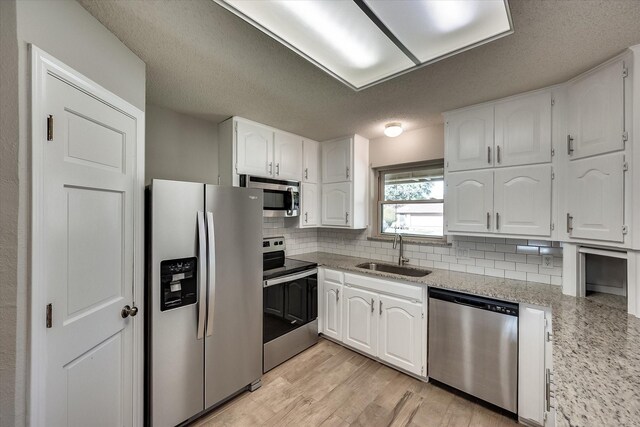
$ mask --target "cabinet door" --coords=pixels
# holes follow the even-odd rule
[[[618,61],[592,74],[569,85],[568,90],[568,135],[573,139],[571,143],[573,151],[570,155],[572,159],[585,157],[624,149],[623,135],[624,129],[624,96],[623,61]]]
[[[273,176],[273,131],[269,128],[250,123],[239,121],[236,125],[237,156],[236,161],[237,173],[268,177]]]
[[[319,154],[319,143],[315,141],[305,139],[303,142],[303,182],[318,183],[319,173],[319,165],[320,161]]]
[[[448,115],[446,121],[446,163],[448,171],[455,171],[493,167],[494,123],[494,106],[490,105],[471,109],[461,112]]]
[[[589,239],[619,242],[623,242],[624,184],[624,173],[623,169],[624,157],[623,153],[619,153],[572,161],[569,164],[568,179],[567,186],[568,205],[567,230],[571,238]]]
[[[551,177],[552,169],[550,164],[545,165],[528,166],[500,169],[495,170],[494,208],[495,216],[495,230],[500,233],[509,234],[544,236],[550,236],[551,230]]]
[[[322,225],[326,226],[349,227],[351,223],[351,183],[345,181],[344,183],[328,184],[323,184],[322,189],[322,201],[321,205],[322,219]]]
[[[319,209],[319,201],[318,184],[303,182],[301,185],[301,208],[300,227],[317,227],[319,224],[319,218],[320,214]]]
[[[495,107],[495,166],[509,166],[551,162],[551,92],[544,92],[498,104]]]
[[[291,134],[276,131],[274,138],[274,177],[278,179],[301,181],[302,177],[302,138]]]
[[[375,310],[378,304],[378,295],[375,293],[351,287],[345,286],[344,291],[343,316],[344,321],[343,342],[348,345],[356,349],[373,356],[377,356],[378,316]]]
[[[474,232],[488,232],[493,230],[493,171],[473,171],[467,172],[450,173],[446,175],[445,212],[447,231]]]
[[[379,331],[378,358],[409,372],[419,375],[424,374],[422,364],[422,350],[423,346],[422,337],[422,305],[389,296],[379,295],[379,314],[380,318]]]
[[[323,311],[322,328],[322,333],[326,336],[341,341],[342,339],[342,291],[342,285],[338,283],[331,281],[325,279],[323,283],[323,296],[322,307]]]
[[[537,425],[544,425],[545,399],[545,312],[538,308],[521,305],[518,318],[519,338],[518,342],[519,348],[518,356],[519,360],[518,391],[518,416]]]
[[[342,182],[351,180],[352,174],[352,164],[351,160],[352,156],[352,138],[346,138],[344,139],[321,144],[322,158],[322,180],[323,184],[330,183]]]

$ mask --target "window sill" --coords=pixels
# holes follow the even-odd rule
[[[429,246],[446,247],[450,247],[453,245],[451,243],[447,242],[446,237],[440,238],[431,238],[425,237],[423,238],[411,236],[403,236],[403,242],[407,244],[415,244]],[[366,238],[370,241],[387,242],[393,242],[395,237],[391,237],[376,235],[378,236],[372,236]]]

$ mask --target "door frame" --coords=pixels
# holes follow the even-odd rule
[[[44,224],[43,185],[43,153],[41,141],[46,139],[46,117],[42,100],[45,80],[47,75],[51,75],[128,116],[136,122],[136,153],[134,195],[134,215],[133,230],[134,234],[133,261],[133,297],[141,311],[132,323],[133,332],[133,425],[143,425],[143,375],[144,299],[144,185],[145,113],[134,106],[32,44],[29,44],[31,83],[31,205],[31,265],[30,344],[29,423],[33,426],[46,425],[46,387],[47,361],[45,309],[47,303],[46,282],[42,269],[44,257],[42,232]]]

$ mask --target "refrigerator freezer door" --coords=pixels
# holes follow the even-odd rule
[[[205,338],[205,408],[209,408],[260,378],[262,374],[262,215],[263,198],[262,190],[206,185],[206,210],[213,225],[215,238],[208,248],[211,254],[210,263],[215,263],[215,276],[209,282],[209,292],[215,291],[215,295],[209,295],[209,301],[214,301],[214,306],[207,309],[212,318],[207,320],[207,330]]]
[[[150,326],[149,381],[148,386],[151,424],[157,427],[174,426],[188,419],[204,409],[204,381],[202,368],[204,361],[204,339],[198,339],[198,313],[199,303],[207,295],[198,294],[198,302],[167,309],[161,312],[161,298],[168,298],[161,288],[161,262],[175,259],[174,267],[182,259],[197,257],[198,272],[206,260],[199,258],[198,231],[198,212],[204,210],[204,184],[157,180],[153,180],[151,187],[150,215],[151,227],[149,275],[146,312]],[[179,295],[181,273],[177,273],[171,284]],[[198,286],[202,282],[198,276]]]

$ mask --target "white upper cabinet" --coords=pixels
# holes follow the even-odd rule
[[[545,236],[551,236],[551,178],[552,168],[550,164],[532,166],[496,169],[494,179],[495,183],[494,200],[494,229],[500,233],[522,235]]]
[[[319,183],[319,167],[320,161],[319,143],[316,141],[305,139],[303,141],[303,164],[302,179],[304,182],[315,183]]]
[[[453,171],[488,168],[493,166],[494,126],[494,105],[473,108],[454,113],[446,114],[446,130],[445,163],[448,171]]]
[[[624,156],[621,152],[607,155],[579,160],[569,162],[568,181],[568,208],[566,228],[570,238],[623,242],[624,208]]]
[[[378,295],[372,292],[345,286],[344,290],[343,313],[344,324],[343,333],[343,342],[348,345],[354,348],[372,356],[377,356],[378,316],[375,309],[378,307]]]
[[[351,137],[323,143],[321,148],[322,152],[322,181],[324,184],[348,181],[352,179],[352,137]]]
[[[499,103],[495,105],[495,166],[512,166],[551,162],[551,92],[543,92],[525,96]]]
[[[298,136],[287,133],[276,131],[274,139],[274,159],[273,176],[277,179],[301,181],[302,177],[302,138]]]
[[[422,350],[423,346],[422,309],[422,304],[413,303],[405,300],[384,295],[379,295],[379,330],[378,357],[387,362],[417,375],[422,375]]]
[[[568,128],[567,147],[571,160],[615,151],[624,149],[624,76],[624,62],[620,60],[594,72],[568,85]]]
[[[318,184],[302,182],[301,187],[301,206],[300,227],[318,227],[320,224],[320,197],[318,189]]]
[[[244,174],[262,176],[273,176],[273,147],[274,133],[272,129],[267,127],[252,123],[243,121],[237,121],[236,126],[237,155],[236,162],[236,170],[238,174]]]
[[[349,182],[329,184],[323,184],[321,208],[322,214],[321,223],[325,226],[349,227],[352,219],[351,210],[351,186]]]
[[[446,178],[445,195],[445,213],[446,217],[445,226],[448,231],[463,232],[476,232],[485,233],[493,230],[493,171],[480,171],[449,173]]]

